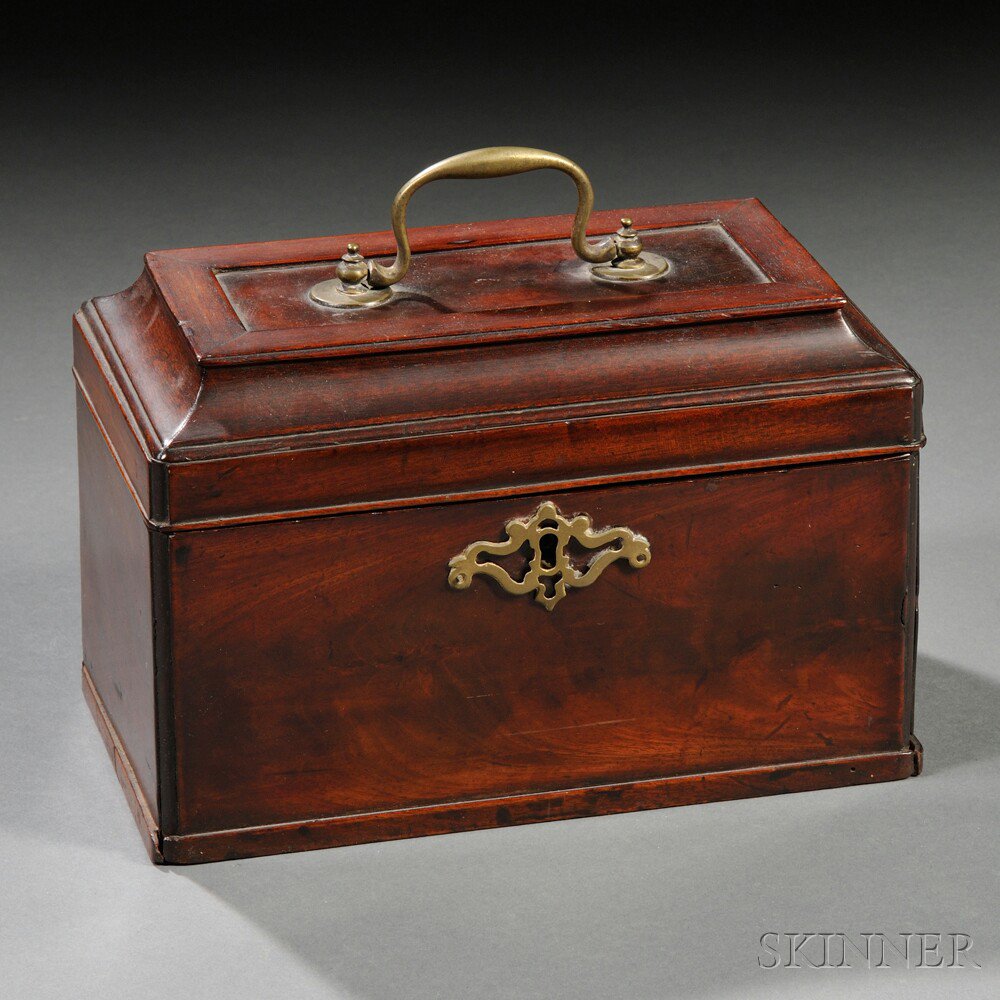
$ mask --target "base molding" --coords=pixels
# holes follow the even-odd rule
[[[683,776],[447,804],[199,834],[164,837],[162,848],[165,863],[191,864],[440,834],[645,810],[700,803],[897,780],[918,774],[919,751],[913,745],[900,751]]]
[[[906,748],[894,751],[686,775],[409,808],[193,834],[162,836],[119,738],[85,665],[82,688],[151,859],[157,864],[194,864],[525,824],[845,786],[863,785],[903,779],[920,773],[924,751],[914,736]]]
[[[161,850],[159,829],[122,743],[94,683],[86,664],[82,668],[82,685],[84,696],[112,762],[120,784],[124,792],[130,810],[144,841],[144,845],[152,861],[157,864],[166,863]]]

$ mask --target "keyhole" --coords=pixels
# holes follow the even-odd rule
[[[546,570],[554,568],[556,565],[557,556],[558,536],[556,533],[546,533],[541,536],[539,540],[539,546],[541,567]]]

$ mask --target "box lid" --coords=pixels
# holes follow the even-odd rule
[[[347,243],[360,243],[370,258],[394,253],[392,232],[150,253],[142,276],[127,291],[88,302],[77,315],[75,375],[148,520],[170,529],[478,497],[893,452],[921,444],[919,378],[823,270],[756,199],[595,213],[587,231],[605,235],[630,215],[646,249],[666,259],[670,270],[656,281],[609,283],[596,280],[565,239],[573,219],[563,216],[412,230],[413,266],[390,300],[377,308],[335,309],[309,297],[316,283],[333,278]]]

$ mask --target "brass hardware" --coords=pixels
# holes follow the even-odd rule
[[[660,256],[649,252],[643,252],[641,240],[634,229],[630,218],[621,218],[621,227],[614,236],[617,252],[613,260],[594,266],[591,270],[594,277],[600,280],[610,282],[651,280],[665,273],[669,268],[668,262]]]
[[[498,582],[505,592],[516,595],[535,593],[536,600],[550,612],[567,593],[569,588],[590,587],[613,561],[624,558],[636,569],[647,566],[651,558],[650,543],[646,538],[622,526],[593,531],[591,518],[583,513],[567,520],[552,502],[543,502],[531,517],[510,520],[505,526],[507,540],[500,542],[481,541],[472,543],[449,561],[449,585],[455,589],[467,589],[477,574],[485,575]],[[502,558],[516,553],[526,544],[532,549],[524,578],[517,580],[495,561],[480,561],[481,556]],[[600,550],[581,569],[574,565],[566,548],[571,540],[588,550]]]
[[[321,304],[344,308],[352,308],[376,305],[388,300],[392,294],[391,288],[372,287],[368,282],[368,263],[360,253],[358,245],[351,242],[336,269],[337,277],[317,284],[310,291],[311,298]]]
[[[392,205],[392,226],[397,244],[396,258],[389,267],[364,258],[356,244],[351,244],[337,267],[337,277],[317,284],[310,291],[310,298],[323,305],[344,308],[381,304],[390,298],[392,285],[400,281],[408,271],[411,255],[406,225],[406,213],[409,200],[418,189],[431,181],[441,179],[480,179],[512,175],[545,168],[561,170],[572,178],[577,188],[578,202],[571,233],[572,248],[581,259],[594,265],[591,272],[595,278],[607,282],[651,280],[667,272],[670,264],[660,256],[643,251],[641,240],[629,219],[622,219],[622,229],[593,245],[586,239],[586,228],[594,202],[593,189],[588,176],[576,163],[558,154],[528,147],[500,146],[467,151],[445,159],[418,173],[397,192]]]

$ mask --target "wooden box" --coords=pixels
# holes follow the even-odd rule
[[[573,253],[570,216],[415,229],[411,270],[387,292],[366,262],[394,254],[392,232],[149,253],[141,277],[125,292],[85,303],[74,320],[80,466],[84,690],[154,862],[188,863],[902,778],[919,772],[921,750],[912,733],[917,581],[917,465],[922,438],[920,377],[756,199],[630,210],[645,255],[663,257],[669,270],[649,280],[603,280]],[[616,211],[590,217],[591,248],[621,225]],[[330,284],[371,304],[348,308],[315,301]],[[635,240],[621,228],[616,267]]]

